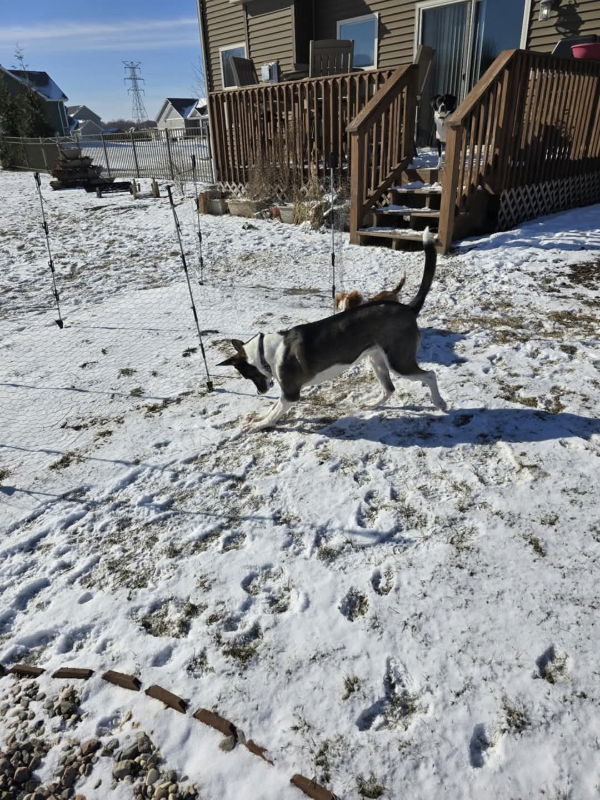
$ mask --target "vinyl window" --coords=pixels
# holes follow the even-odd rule
[[[222,80],[222,84],[224,88],[235,86],[235,82],[230,61],[231,57],[236,57],[247,58],[246,45],[243,43],[220,48],[220,57]]]
[[[377,64],[378,29],[378,13],[374,13],[361,16],[337,21],[337,38],[343,40],[354,40],[353,68],[376,68]]]

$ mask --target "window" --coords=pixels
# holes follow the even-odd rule
[[[237,44],[226,47],[220,49],[220,53],[222,80],[224,88],[234,86],[235,82],[230,61],[231,57],[237,57],[246,58],[246,48],[245,44]]]
[[[378,21],[378,15],[374,13],[358,17],[337,21],[337,38],[343,40],[354,40],[353,68],[375,68],[377,63]]]

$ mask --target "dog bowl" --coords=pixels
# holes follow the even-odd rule
[[[571,50],[574,58],[579,59],[583,59],[600,60],[600,42],[591,42],[589,43],[576,44],[571,46]]]

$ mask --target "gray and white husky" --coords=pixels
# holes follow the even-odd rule
[[[281,396],[265,416],[252,422],[248,427],[256,429],[271,428],[300,396],[302,387],[319,384],[335,377],[368,355],[382,392],[369,406],[376,407],[383,405],[394,391],[389,371],[408,379],[419,381],[429,388],[433,405],[445,411],[446,405],[439,393],[435,373],[418,367],[416,356],[420,341],[417,318],[430,289],[435,272],[437,254],[433,237],[427,228],[423,235],[425,262],[421,284],[415,296],[407,305],[388,300],[372,302],[314,322],[300,325],[277,333],[259,333],[245,343],[236,339],[230,340],[237,353],[217,366],[233,365],[243,377],[252,380],[260,394],[266,393],[276,380],[281,390]]]

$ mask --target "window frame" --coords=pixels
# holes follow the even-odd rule
[[[373,49],[374,57],[374,62],[372,65],[355,67],[353,62],[352,67],[353,70],[374,70],[378,69],[378,56],[379,34],[379,12],[373,12],[355,17],[337,20],[336,25],[336,36],[337,40],[349,38],[340,36],[340,26],[344,24],[360,22],[367,20],[375,20],[375,25],[374,47]]]
[[[225,75],[223,57],[223,53],[230,50],[238,48],[242,48],[244,52],[243,58],[248,58],[246,42],[238,42],[218,48],[219,56],[219,60],[221,75],[222,89],[232,89],[239,88],[234,85],[228,86],[225,83]]]

